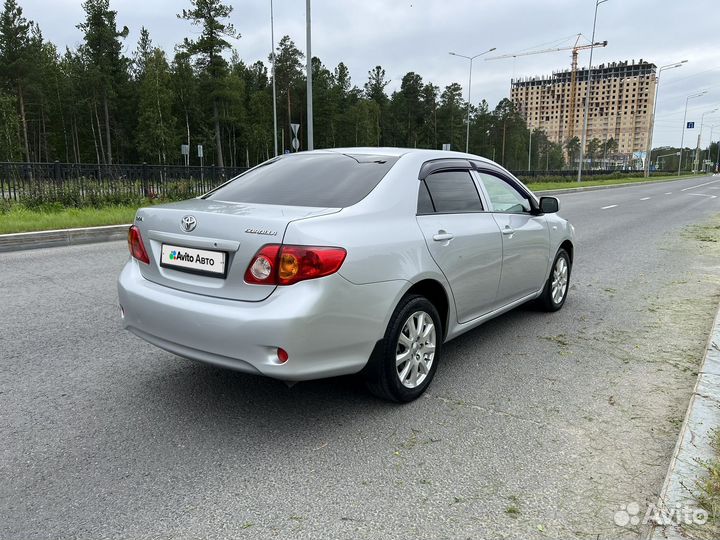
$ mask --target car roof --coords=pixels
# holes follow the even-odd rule
[[[469,159],[483,162],[488,164],[497,165],[489,159],[479,156],[462,152],[436,150],[432,149],[399,148],[391,147],[348,147],[346,148],[337,148],[317,150],[301,153],[336,153],[354,155],[372,155],[377,156],[400,157],[408,154],[412,154],[428,160],[437,159]]]

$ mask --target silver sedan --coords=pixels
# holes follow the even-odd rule
[[[182,357],[289,382],[360,373],[375,394],[401,403],[417,398],[430,384],[442,359],[442,344],[521,304],[532,300],[548,312],[560,309],[566,300],[574,254],[574,228],[557,214],[559,201],[551,197],[536,198],[524,185],[496,163],[473,155],[429,150],[354,148],[297,153],[269,160],[197,199],[140,209],[127,236],[131,257],[118,279],[120,310],[124,327],[146,341]]]

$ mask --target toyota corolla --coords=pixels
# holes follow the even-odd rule
[[[442,360],[442,344],[525,302],[534,301],[546,311],[560,310],[566,300],[574,254],[574,229],[558,215],[558,199],[536,196],[506,170],[487,159],[468,154],[425,150],[358,148],[315,151],[282,156],[263,163],[201,197],[187,201],[140,209],[127,237],[131,256],[118,281],[120,309],[124,327],[144,340],[182,357],[289,382],[360,373],[372,392],[384,398],[405,403],[416,398],[429,386]]]

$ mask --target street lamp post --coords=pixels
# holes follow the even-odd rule
[[[660,67],[656,78],[656,83],[655,94],[652,113],[648,134],[644,172],[644,177],[649,177],[650,163],[652,148],[652,143],[654,132],[654,126],[657,104],[659,90],[660,78],[661,73],[666,70],[682,67],[683,64],[688,62],[688,60],[682,60],[682,61]]]
[[[710,139],[707,152],[707,161],[710,162],[711,167],[714,162],[712,159],[711,150],[711,145],[712,147],[714,129],[720,126],[720,125],[715,124],[717,125],[711,125]],[[718,143],[718,150],[720,153],[720,140]],[[717,173],[717,166],[712,170]]]
[[[694,99],[704,95],[708,92],[706,90],[701,92],[687,96],[684,114],[682,129],[682,133],[680,149],[680,153],[678,169],[678,177],[681,173],[684,145],[684,136],[686,127],[688,103],[690,99]]]
[[[276,77],[275,73],[276,57],[274,37],[274,21],[273,0],[270,0],[271,35],[272,47],[271,51],[272,65],[272,83],[273,105],[274,151],[275,158],[278,156],[278,141],[277,118],[277,108],[276,85]]]
[[[466,132],[466,153],[469,153],[469,144],[470,122],[470,109],[471,95],[472,73],[472,68],[474,59],[478,57],[488,53],[496,50],[494,46],[493,48],[473,56],[467,56],[453,52],[448,53],[451,55],[467,59],[470,61],[469,77],[468,90],[467,113],[466,121],[467,125]]]
[[[312,64],[311,41],[311,0],[306,0],[306,11],[307,61],[307,138],[307,150],[314,150],[313,115],[312,81]]]
[[[577,180],[579,183],[582,179],[582,171],[587,134],[590,97],[591,99],[592,65],[593,53],[594,49],[597,14],[599,5],[609,0],[596,0],[594,16],[593,27],[590,50],[586,88],[586,94],[584,116],[582,136],[580,151],[580,159],[578,167],[578,173]]]
[[[701,123],[697,141],[696,154],[694,164],[694,170],[699,172],[700,151],[700,147],[703,128],[704,122],[704,118],[707,114],[711,114],[719,110],[716,107],[715,109],[702,113],[701,118]]]

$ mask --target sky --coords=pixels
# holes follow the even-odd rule
[[[453,82],[460,82],[467,97],[469,61],[449,55],[450,50],[470,57],[495,46],[497,50],[488,56],[572,45],[578,33],[591,38],[595,0],[349,0],[312,0],[312,53],[331,69],[341,61],[349,67],[354,85],[362,87],[371,68],[381,64],[391,82],[387,91],[398,90],[403,75],[412,70],[442,88]],[[713,140],[720,140],[720,112],[708,112],[720,107],[720,8],[717,0],[688,0],[679,3],[666,0],[608,0],[599,6],[595,41],[608,41],[608,47],[594,49],[593,65],[617,61],[644,59],[660,66],[688,59],[682,68],[663,71],[660,85],[653,147],[680,144],[686,97],[707,89],[706,95],[689,101],[687,121],[696,121],[696,129],[685,131],[685,146],[695,146],[703,112],[705,123],[702,142],[707,145],[714,125]],[[198,30],[176,16],[191,0],[111,0],[111,7],[118,12],[118,26],[128,26],[130,33],[125,42],[125,54],[132,55],[142,26],[148,27],[153,43],[169,52],[186,36],[197,34]],[[549,74],[570,67],[570,50],[508,59],[488,61],[476,58],[473,69],[472,103],[486,99],[492,108],[510,93],[511,78]],[[272,46],[270,27],[270,0],[227,0],[235,8],[230,19],[243,37],[233,43],[244,62],[266,61]],[[39,23],[45,37],[59,46],[77,47],[83,37],[76,26],[83,19],[82,0],[18,0],[26,17]],[[287,33],[301,50],[306,51],[304,0],[274,0],[276,42]],[[580,65],[588,66],[589,51],[580,52]]]

